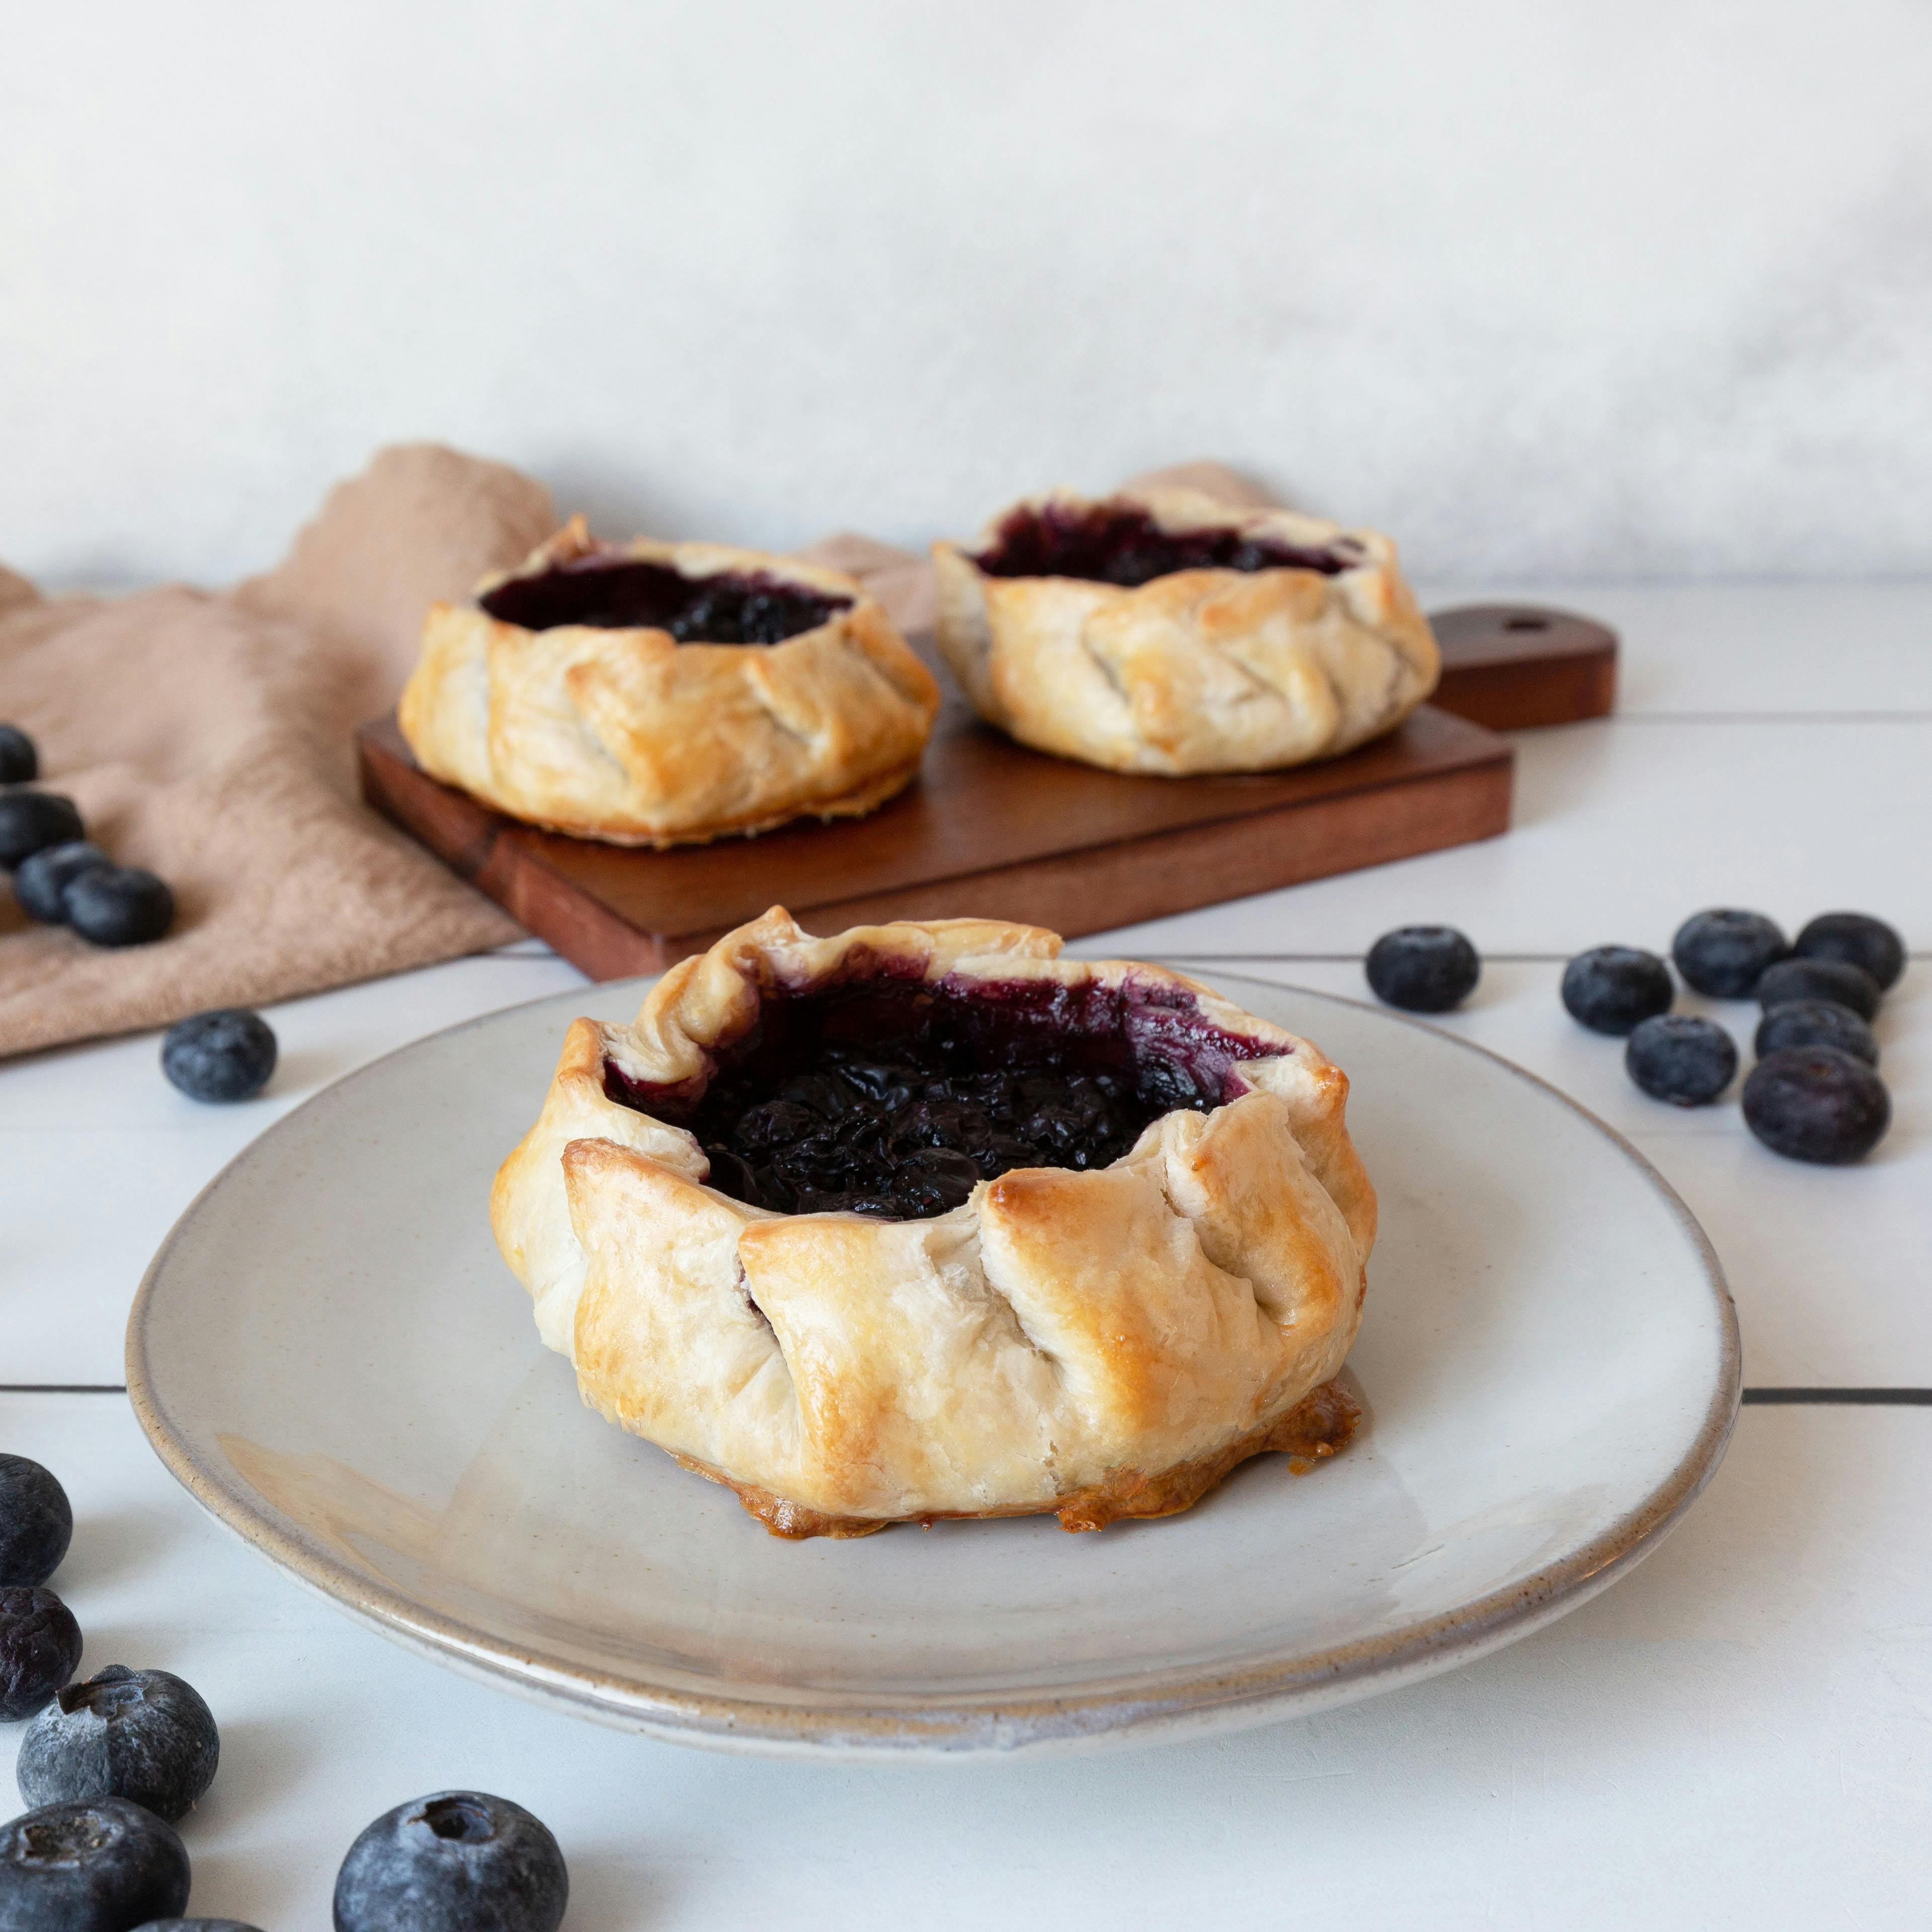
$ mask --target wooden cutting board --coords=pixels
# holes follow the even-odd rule
[[[1118,775],[1028,751],[981,724],[950,685],[917,782],[875,814],[854,821],[798,823],[760,837],[656,852],[580,841],[526,826],[429,778],[416,766],[392,717],[363,728],[358,737],[363,790],[367,800],[594,979],[659,970],[778,903],[819,933],[894,917],[988,916],[1037,923],[1072,938],[1500,834],[1509,824],[1514,752],[1492,728],[1567,722],[1607,711],[1613,694],[1616,638],[1589,620],[1540,607],[1489,605],[1432,617],[1444,652],[1444,675],[1435,699],[1394,733],[1336,760],[1263,775],[1175,779]]]

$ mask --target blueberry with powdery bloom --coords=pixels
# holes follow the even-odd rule
[[[134,1929],[134,1932],[260,1932],[260,1928],[228,1918],[178,1918],[153,1920]]]
[[[170,888],[155,874],[143,868],[107,866],[88,868],[67,884],[62,896],[68,922],[79,935],[98,946],[121,947],[153,943],[165,935],[172,924],[176,906]]]
[[[1870,1028],[1858,1014],[1848,1007],[1828,1000],[1813,999],[1786,1002],[1769,1009],[1760,1023],[1754,1038],[1755,1051],[1760,1059],[1786,1048],[1824,1046],[1847,1052],[1875,1068],[1880,1062],[1880,1049]]]
[[[44,924],[64,924],[68,918],[64,898],[67,886],[84,872],[111,864],[106,854],[89,841],[76,840],[43,848],[22,861],[15,874],[14,884],[16,901],[29,918]]]
[[[1371,989],[1386,1004],[1406,1010],[1429,1012],[1447,1012],[1461,1004],[1473,991],[1480,976],[1480,960],[1472,943],[1457,929],[1442,926],[1415,926],[1396,929],[1382,936],[1370,950],[1364,967]]]
[[[568,1894],[568,1872],[560,1850],[549,1830],[531,1814],[509,1801],[478,1792],[442,1792],[395,1808],[368,1826],[352,1845],[338,1874],[332,1905],[334,1932],[555,1932],[564,1917]]]
[[[1669,969],[1658,956],[1640,949],[1613,945],[1595,947],[1573,958],[1566,966],[1560,987],[1562,1001],[1571,1016],[1592,1030],[1615,1036],[1627,1036],[1644,1020],[1669,1011],[1675,994]]]
[[[152,1920],[134,1929],[134,1932],[261,1932],[259,1928],[227,1918],[178,1918]]]
[[[1664,1014],[1643,1021],[1630,1034],[1625,1051],[1625,1068],[1636,1085],[1651,1097],[1684,1107],[1708,1104],[1720,1096],[1736,1071],[1739,1059],[1736,1046],[1726,1030],[1709,1020],[1688,1015]]]
[[[39,767],[38,753],[32,740],[20,728],[10,724],[0,724],[0,784],[12,784],[30,782],[38,776]]]
[[[0,1586],[42,1584],[53,1574],[70,1547],[74,1522],[71,1507],[63,1486],[50,1471],[29,1457],[0,1453]]]
[[[1906,956],[1903,938],[1892,926],[1871,916],[1850,912],[1834,912],[1817,916],[1802,928],[1793,949],[1799,958],[1836,961],[1857,966],[1870,974],[1882,991],[1889,990],[1903,974]]]
[[[15,1723],[43,1708],[68,1682],[80,1662],[82,1635],[72,1613],[55,1592],[42,1586],[0,1587],[0,1722]]]
[[[47,847],[78,841],[85,838],[84,824],[72,800],[64,795],[24,787],[0,792],[0,868],[14,871],[26,860]]]
[[[187,1850],[170,1826],[136,1804],[112,1798],[89,1803],[57,1804],[28,1812],[0,1827],[0,1932],[118,1932],[184,1911],[190,1892],[190,1870]]]
[[[242,1008],[208,1011],[183,1020],[169,1029],[163,1042],[161,1063],[165,1076],[178,1090],[190,1098],[207,1102],[234,1102],[250,1098],[266,1086],[277,1064],[278,1044],[274,1031],[258,1013]]]
[[[1768,968],[1758,982],[1756,995],[1764,1010],[1798,999],[1826,999],[1850,1008],[1868,1022],[1876,1016],[1882,998],[1882,990],[1875,978],[1862,968],[1842,961],[1794,957]]]
[[[170,1672],[110,1666],[83,1683],[68,1684],[28,1728],[20,1747],[16,1774],[22,1796],[32,1804],[124,1798],[172,1822],[184,1816],[212,1784],[219,1762],[219,1736],[212,1712],[194,1688]]]
[[[1873,1069],[1846,1052],[1828,1046],[1780,1050],[1760,1061],[1745,1083],[1742,1108],[1746,1124],[1761,1143],[1785,1157],[1820,1164],[1844,1164],[1861,1159],[1876,1145],[1890,1125],[1889,1094]]]
[[[1791,947],[1783,932],[1764,914],[1721,908],[1700,912],[1684,922],[1673,938],[1671,956],[1685,983],[1708,996],[1725,999],[1750,998],[1765,969],[1789,955]]]

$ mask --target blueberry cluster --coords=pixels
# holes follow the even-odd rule
[[[184,1919],[192,1882],[189,1854],[176,1827],[211,1786],[218,1767],[220,1742],[214,1716],[194,1688],[170,1672],[110,1666],[75,1684],[82,1640],[76,1619],[45,1583],[66,1554],[73,1532],[72,1508],[58,1479],[28,1458],[0,1454],[0,1721],[32,1718],[18,1750],[16,1779],[30,1810],[0,1827],[0,1932],[257,1932],[231,1919]],[[557,1932],[568,1902],[568,1871],[555,1838],[534,1816],[508,1800],[472,1791],[442,1791],[391,1810],[359,1834],[340,1868],[333,1905],[336,1932]]]
[[[1744,1084],[1741,1111],[1753,1134],[1776,1153],[1813,1162],[1840,1164],[1862,1158],[1882,1138],[1890,1123],[1890,1100],[1875,1070],[1880,1054],[1869,1024],[1904,965],[1904,943],[1893,928],[1868,915],[1839,911],[1813,919],[1791,942],[1774,922],[1758,912],[1721,908],[1696,914],[1674,935],[1671,957],[1685,983],[1713,998],[1757,1000],[1763,1012],[1754,1041],[1759,1061]],[[1676,993],[1669,966],[1658,956],[1632,947],[1606,945],[1577,956],[1565,968],[1562,998],[1572,1016],[1593,1030],[1627,1038],[1626,1067],[1634,1083],[1652,1096],[1684,1106],[1710,1103],[1727,1088],[1739,1061],[1730,1033],[1709,1019],[1671,1012]]]
[[[82,938],[96,945],[118,947],[148,943],[163,937],[173,923],[174,896],[165,883],[150,871],[115,865],[104,850],[87,840],[81,815],[70,797],[35,788],[40,759],[31,739],[16,727],[0,724],[0,866],[13,873],[15,899],[29,918],[44,924],[68,924]]]
[[[558,566],[536,575],[508,578],[479,599],[483,610],[502,622],[537,631],[568,625],[610,628],[652,628],[668,631],[676,642],[771,645],[818,627],[851,605],[849,598],[816,592],[763,572],[728,572],[690,578],[665,565],[620,555]]]
[[[976,1184],[1018,1166],[1102,1168],[1128,1150],[1150,1121],[1179,1107],[1201,1110],[1216,1102],[1184,1066],[1157,1058],[1127,1070],[1087,1072],[1049,1064],[1018,1072],[980,1068],[967,1038],[943,1034],[885,1054],[820,1038],[808,1049],[806,1064],[771,1088],[754,1071],[728,1072],[712,1082],[688,1125],[712,1161],[711,1185],[747,1203],[791,1214],[841,1210],[896,1219],[928,1218],[963,1204]]]
[[[1293,568],[1334,575],[1362,561],[1360,550],[1347,538],[1319,548],[1303,548],[1277,540],[1251,538],[1226,526],[1182,532],[1166,531],[1144,508],[1116,502],[1074,507],[1050,503],[1012,510],[996,528],[992,543],[975,559],[986,574],[1004,578],[1062,577],[1098,581],[1130,588],[1182,570],[1213,568],[1250,572],[1273,568]]]

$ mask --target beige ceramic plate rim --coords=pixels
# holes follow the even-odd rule
[[[680,1742],[773,1754],[904,1761],[909,1755],[960,1757],[1140,1743],[1254,1725],[1329,1708],[1438,1674],[1528,1635],[1591,1598],[1651,1552],[1694,1501],[1720,1462],[1742,1397],[1742,1346],[1735,1308],[1714,1250],[1683,1201],[1634,1144],[1565,1094],[1502,1057],[1442,1029],[1332,994],[1217,972],[1214,977],[1372,1012],[1388,1024],[1414,1027],[1486,1060],[1582,1118],[1656,1193],[1688,1234],[1718,1315],[1720,1348],[1715,1383],[1696,1436],[1669,1475],[1608,1529],[1510,1588],[1372,1639],[1281,1656],[1238,1670],[1179,1670],[1150,1689],[1144,1676],[1132,1692],[1108,1686],[1033,1699],[895,1693],[874,1699],[818,1694],[812,1702],[730,1698],[603,1676],[574,1663],[519,1649],[370,1582],[272,1519],[236,1484],[201,1457],[172,1421],[148,1368],[146,1336],[153,1296],[174,1246],[251,1150],[319,1101],[427,1043],[500,1020],[510,1007],[442,1030],[359,1067],[269,1127],[200,1192],[171,1231],[145,1274],[128,1320],[125,1366],[130,1405],[162,1462],[199,1503],[278,1567],[379,1632],[448,1666],[593,1719]]]

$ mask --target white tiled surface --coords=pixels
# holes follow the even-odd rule
[[[1683,1110],[1648,1100],[1624,1073],[1622,1044],[1579,1028],[1561,1007],[1558,962],[1492,961],[1468,1006],[1434,1022],[1528,1069],[1572,1096],[1634,1142],[1702,1220],[1723,1259],[1740,1311],[1748,1384],[1771,1387],[1932,1385],[1932,961],[1918,960],[1892,993],[1875,1025],[1894,1112],[1892,1131],[1868,1161],[1852,1169],[1818,1168],[1784,1161],[1763,1149],[1742,1125],[1738,1102],[1742,1074],[1716,1106]],[[1186,970],[1210,980],[1226,973],[1287,982],[1358,999],[1370,999],[1359,961],[1189,960]],[[1748,1072],[1756,1004],[1708,1000],[1681,992],[1677,1010],[1705,1013],[1732,1030]]]
[[[1632,1578],[1543,1636],[1452,1678],[1325,1718],[1225,1742],[1083,1763],[860,1772],[716,1758],[586,1728],[412,1659],[296,1591],[202,1517],[154,1462],[116,1396],[0,1395],[0,1445],[41,1456],[68,1480],[81,1522],[59,1583],[88,1633],[88,1666],[118,1660],[176,1668],[204,1689],[224,1724],[225,1771],[189,1832],[200,1910],[249,1916],[273,1932],[323,1925],[332,1868],[358,1826],[387,1804],[441,1784],[494,1785],[533,1806],[560,1833],[576,1880],[569,1932],[737,1924],[1269,1928],[1352,1922],[1384,1927],[1920,1926],[1932,1918],[1932,1653],[1923,1606],[1931,1566],[1932,1408],[1748,1408],[1727,1464],[1679,1534]],[[1489,961],[1475,1000],[1444,1024],[1534,1070],[1632,1136],[1705,1221],[1733,1280],[1754,1385],[1932,1385],[1932,585],[1870,584],[1516,591],[1604,614],[1625,632],[1622,716],[1522,740],[1517,828],[1505,839],[1088,940],[1084,950],[1186,954],[1204,976],[1228,970],[1361,995],[1360,952],[1389,926],[1443,918],[1469,930]],[[148,1255],[187,1201],[251,1135],[319,1085],[428,1030],[579,983],[574,971],[530,945],[277,1009],[285,1064],[270,1096],[237,1109],[198,1109],[160,1082],[152,1036],[45,1054],[0,1070],[0,1382],[118,1383],[124,1311]],[[1661,947],[1684,914],[1713,902],[1758,905],[1793,925],[1826,907],[1863,906],[1892,919],[1918,955],[1879,1026],[1896,1124],[1876,1156],[1856,1170],[1815,1171],[1777,1162],[1743,1132],[1735,1104],[1685,1114],[1645,1101],[1622,1078],[1619,1048],[1574,1028],[1555,996],[1562,956],[1611,938]],[[1711,1007],[1744,1036],[1752,1009]]]
[[[188,1828],[198,1912],[241,1916],[276,1932],[323,1928],[335,1865],[357,1829],[388,1804],[454,1782],[504,1791],[557,1830],[573,1874],[568,1932],[780,1926],[799,1932],[878,1928],[1253,1928],[1495,1927],[1626,1932],[1632,1927],[1922,1928],[1932,1894],[1924,1854],[1932,1783],[1932,1650],[1923,1587],[1932,1559],[1932,1411],[1746,1410],[1727,1462],[1680,1531],[1631,1577],[1551,1630],[1448,1678],[1326,1716],[1216,1742],[1086,1761],[843,1769],[729,1758],[655,1744],[529,1706],[408,1655],[290,1585],[202,1515],[154,1462],[118,1399],[0,1396],[0,1438],[63,1472],[77,1508],[76,1550],[57,1579],[88,1634],[84,1668],[122,1660],[174,1670],[201,1688],[224,1725],[224,1770]],[[0,1731],[0,1781],[15,1747]]]

